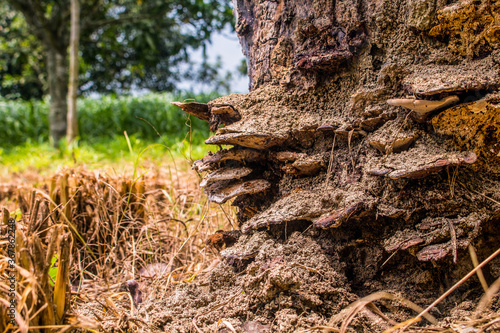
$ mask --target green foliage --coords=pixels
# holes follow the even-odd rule
[[[41,45],[38,39],[29,33],[27,24],[22,14],[10,10],[6,3],[0,1],[0,96],[10,99],[18,99],[16,98],[28,99],[32,98],[41,99],[46,85],[46,77]]]
[[[140,97],[124,96],[118,98],[112,95],[104,96],[97,98],[83,98],[78,101],[80,137],[80,141],[98,145],[115,138],[122,138],[124,131],[136,140],[148,142],[165,142],[168,146],[175,145],[185,140],[195,145],[201,144],[205,138],[209,136],[208,124],[194,117],[189,117],[179,108],[170,104],[173,101],[182,101],[191,96],[166,94],[149,94]],[[49,106],[46,101],[0,101],[0,131],[2,139],[0,147],[6,149],[18,145],[48,142],[48,118]],[[195,101],[206,102],[217,97],[216,93],[196,96]],[[161,141],[153,127],[157,130],[162,137]],[[128,150],[123,138],[123,147]]]
[[[199,69],[189,62],[190,51],[205,47],[214,32],[221,30],[233,21],[232,11],[229,0],[150,0],[146,1],[128,0],[115,1],[81,0],[80,77],[80,92],[120,93],[139,88],[155,91],[176,91],[176,83],[186,78],[224,84],[228,78],[218,73],[217,64],[204,63]],[[9,0],[0,4],[0,95],[7,97],[39,98],[47,92],[47,67],[43,55],[50,50],[57,50],[59,54],[65,54],[69,44],[70,0]],[[213,67],[212,71],[207,70],[206,66]]]
[[[81,47],[83,64],[88,64],[86,73],[81,77],[82,91],[117,92],[136,87],[146,88],[155,91],[175,91],[175,83],[184,77],[193,76],[193,72],[204,71],[203,67],[199,70],[190,65],[186,71],[181,70],[181,64],[189,64],[189,51],[205,46],[214,31],[222,30],[227,23],[233,23],[232,11],[227,0],[211,0],[207,1],[191,0],[153,0],[137,2],[137,0],[124,0],[117,5],[110,2],[96,12],[93,7],[85,9],[91,1],[87,0],[82,7],[82,32]],[[96,13],[92,17],[86,16],[84,13],[91,10]],[[206,80],[221,79],[216,74],[206,78]]]
[[[0,146],[1,148],[26,143],[30,143],[48,141],[48,110],[49,106],[47,102],[43,101],[5,101],[0,101],[0,119],[3,119],[0,123],[0,135],[2,139]]]
[[[49,281],[52,286],[56,285],[55,284],[56,277],[57,275],[58,267],[56,266],[55,265],[59,258],[59,256],[58,254],[54,254],[54,255],[51,259],[51,265],[49,269],[48,273],[50,277]]]

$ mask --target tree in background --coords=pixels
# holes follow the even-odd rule
[[[175,90],[176,83],[185,75],[181,65],[189,63],[189,51],[203,46],[208,43],[213,32],[222,30],[233,18],[228,1],[220,0],[201,1],[197,0],[151,0],[147,1],[127,0],[120,1],[82,0],[80,11],[80,92],[122,92],[135,87],[154,91]],[[56,144],[66,133],[67,126],[68,60],[68,50],[70,38],[70,0],[8,0],[8,5],[2,4],[0,10],[7,15],[0,20],[1,26],[0,34],[2,51],[8,49],[0,58],[5,64],[0,71],[2,82],[2,95],[8,90],[12,96],[25,97],[38,97],[44,88],[43,79],[46,71],[46,84],[50,98],[50,134]],[[34,80],[31,87],[25,84],[28,78]],[[14,38],[18,39],[9,45],[3,45]],[[29,51],[37,49],[38,53],[33,54]],[[5,83],[6,77],[10,79],[10,84]],[[23,46],[16,52],[16,46]]]
[[[46,77],[47,77],[43,59],[42,49],[41,45],[36,37],[29,33],[27,25],[23,17],[9,8],[6,2],[0,2],[0,95],[5,98],[10,99],[41,99],[47,84]]]
[[[80,0],[71,0],[71,19],[69,63],[70,63],[69,72],[68,101],[67,124],[67,130],[66,135],[69,142],[75,139],[78,135],[77,108],[78,72],[78,57],[80,33]]]

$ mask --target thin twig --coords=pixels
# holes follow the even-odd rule
[[[452,220],[448,219],[447,218],[448,225],[450,232],[452,247],[453,259],[453,261],[456,265],[457,261],[457,238],[456,233]]]
[[[481,269],[480,268],[477,272],[478,278],[486,294],[487,293],[489,288],[483,273]],[[479,262],[474,248],[470,243],[468,247],[471,260],[473,263],[474,267],[477,267],[479,264]]]
[[[413,324],[421,319],[421,317],[428,313],[431,309],[439,303],[450,294],[463,283],[473,275],[480,269],[499,254],[500,254],[500,248],[499,248],[479,265],[471,271],[453,286],[447,291],[437,299],[423,311],[417,316],[408,322],[406,326],[403,327],[402,331],[408,328]]]

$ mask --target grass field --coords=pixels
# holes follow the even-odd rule
[[[129,279],[141,279],[140,269],[157,264],[176,268],[166,274],[141,282],[158,293],[168,294],[177,283],[194,281],[216,258],[215,253],[204,246],[207,237],[219,229],[231,229],[235,219],[233,207],[209,204],[198,185],[199,177],[190,167],[193,160],[202,157],[210,149],[202,143],[208,135],[208,125],[187,117],[179,110],[170,105],[171,101],[184,100],[185,96],[149,95],[140,97],[86,99],[79,101],[81,136],[71,144],[63,144],[56,150],[47,137],[47,106],[45,102],[0,102],[0,113],[5,121],[0,126],[2,141],[0,148],[0,227],[3,235],[9,225],[9,218],[15,218],[17,291],[16,298],[18,315],[15,326],[21,331],[43,327],[66,329],[72,326],[98,329],[103,324],[74,313],[78,306],[94,300],[115,308],[104,315],[103,320],[117,323],[122,315],[134,310],[123,294],[119,294],[118,286]],[[6,305],[12,298],[6,293],[8,286],[3,279],[0,284],[0,332],[10,331]],[[8,261],[7,241],[0,241],[0,262]],[[0,272],[8,274],[8,266],[0,264]],[[196,100],[213,99],[212,95],[198,96]],[[71,287],[75,291],[71,295],[65,292]],[[31,253],[31,259],[26,258],[26,253]]]
[[[42,175],[49,175],[64,166],[71,167],[84,166],[91,169],[112,168],[120,170],[122,166],[127,167],[139,156],[143,159],[155,163],[164,163],[166,159],[184,159],[189,161],[202,157],[208,149],[202,142],[209,136],[208,125],[196,118],[187,116],[177,107],[170,105],[172,101],[183,101],[187,99],[205,102],[214,98],[218,95],[214,93],[195,96],[164,94],[150,94],[138,97],[128,96],[102,96],[98,98],[83,98],[78,101],[80,137],[69,145],[62,141],[59,149],[54,148],[48,137],[48,103],[44,101],[0,101],[0,131],[2,139],[0,143],[0,177],[7,180],[13,174],[30,172]]]
[[[138,279],[149,297],[162,297],[170,294],[178,283],[192,283],[205,274],[205,270],[218,260],[215,252],[205,246],[206,239],[218,229],[232,230],[235,219],[234,209],[228,204],[222,206],[209,203],[198,185],[198,175],[190,169],[192,159],[201,156],[206,148],[198,146],[192,147],[186,142],[169,147],[125,136],[106,141],[77,144],[57,150],[46,143],[16,147],[2,152],[1,158],[0,205],[3,211],[2,233],[8,225],[9,217],[16,219],[17,300],[18,317],[15,324],[20,332],[48,326],[64,330],[74,326],[99,331],[106,330],[103,325],[117,325],[124,315],[133,315],[135,308],[120,288],[127,280]],[[8,331],[12,328],[7,320],[7,308],[1,306],[12,299],[7,296],[8,285],[2,280],[0,285],[0,331]],[[85,315],[86,304],[104,304],[109,311],[89,316]],[[168,271],[146,279],[140,271],[149,267],[168,267]],[[0,250],[0,262],[8,259],[7,248],[3,241]],[[8,274],[7,265],[0,265],[0,273]],[[35,254],[33,261],[26,258],[25,253]],[[37,299],[49,300],[41,303]],[[74,291],[67,293],[69,287]]]
[[[144,161],[155,164],[165,163],[173,159],[191,161],[202,157],[211,148],[204,145],[191,145],[187,139],[168,146],[160,140],[154,141],[143,140],[135,136],[127,138],[123,135],[110,139],[102,138],[91,143],[83,141],[76,141],[69,145],[64,145],[59,149],[54,148],[49,142],[22,145],[0,150],[0,179],[6,180],[11,178],[13,174],[35,173],[41,176],[47,176],[53,173],[59,168],[84,166],[89,169],[108,169],[112,168],[118,171],[130,170],[136,159],[140,157]]]
[[[130,137],[136,137],[142,140],[155,141],[159,139],[158,133],[169,146],[187,139],[194,144],[200,144],[209,135],[208,124],[194,117],[189,117],[176,106],[170,104],[174,101],[191,101],[206,102],[217,97],[217,93],[199,95],[185,94],[158,94],[138,96],[102,96],[95,98],[82,98],[78,100],[78,117],[80,140],[92,144],[101,142],[105,139],[112,139],[123,136],[125,130]],[[32,145],[49,141],[48,101],[14,101],[0,100],[0,131],[2,140],[0,146],[3,150],[20,145],[28,144]]]

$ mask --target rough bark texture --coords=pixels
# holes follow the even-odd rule
[[[274,331],[289,332],[321,324],[339,325],[349,313],[331,318],[354,299],[382,290],[389,290],[423,306],[427,305],[472,268],[467,248],[474,246],[482,260],[495,251],[500,243],[498,227],[500,212],[500,96],[497,91],[500,81],[500,3],[487,1],[393,0],[326,1],[322,0],[278,1],[236,0],[237,32],[248,60],[251,92],[245,95],[234,94],[217,99],[204,106],[178,105],[189,113],[201,112],[216,134],[207,140],[208,144],[235,146],[209,155],[193,164],[196,171],[205,172],[204,185],[210,200],[221,202],[235,198],[242,235],[235,244],[220,252],[224,262],[209,277],[209,291],[181,289],[175,299],[167,300],[173,316],[179,315],[180,300],[196,293],[207,298],[199,307],[212,308],[210,299],[218,289],[236,293],[225,312],[197,312],[198,324],[208,328],[222,318],[232,318],[243,332],[246,321],[257,321]],[[454,318],[470,315],[481,291],[479,283],[473,280],[463,285],[461,291],[453,293],[433,312],[442,328]],[[350,325],[360,331],[370,329],[380,331],[388,328],[373,308],[362,313]],[[484,269],[489,283],[500,276],[500,261],[496,259]],[[384,312],[397,321],[405,321],[410,317],[393,303]],[[179,329],[182,319],[161,322],[167,330]],[[237,116],[222,119],[219,114],[220,107]],[[246,294],[236,294],[241,287]]]

